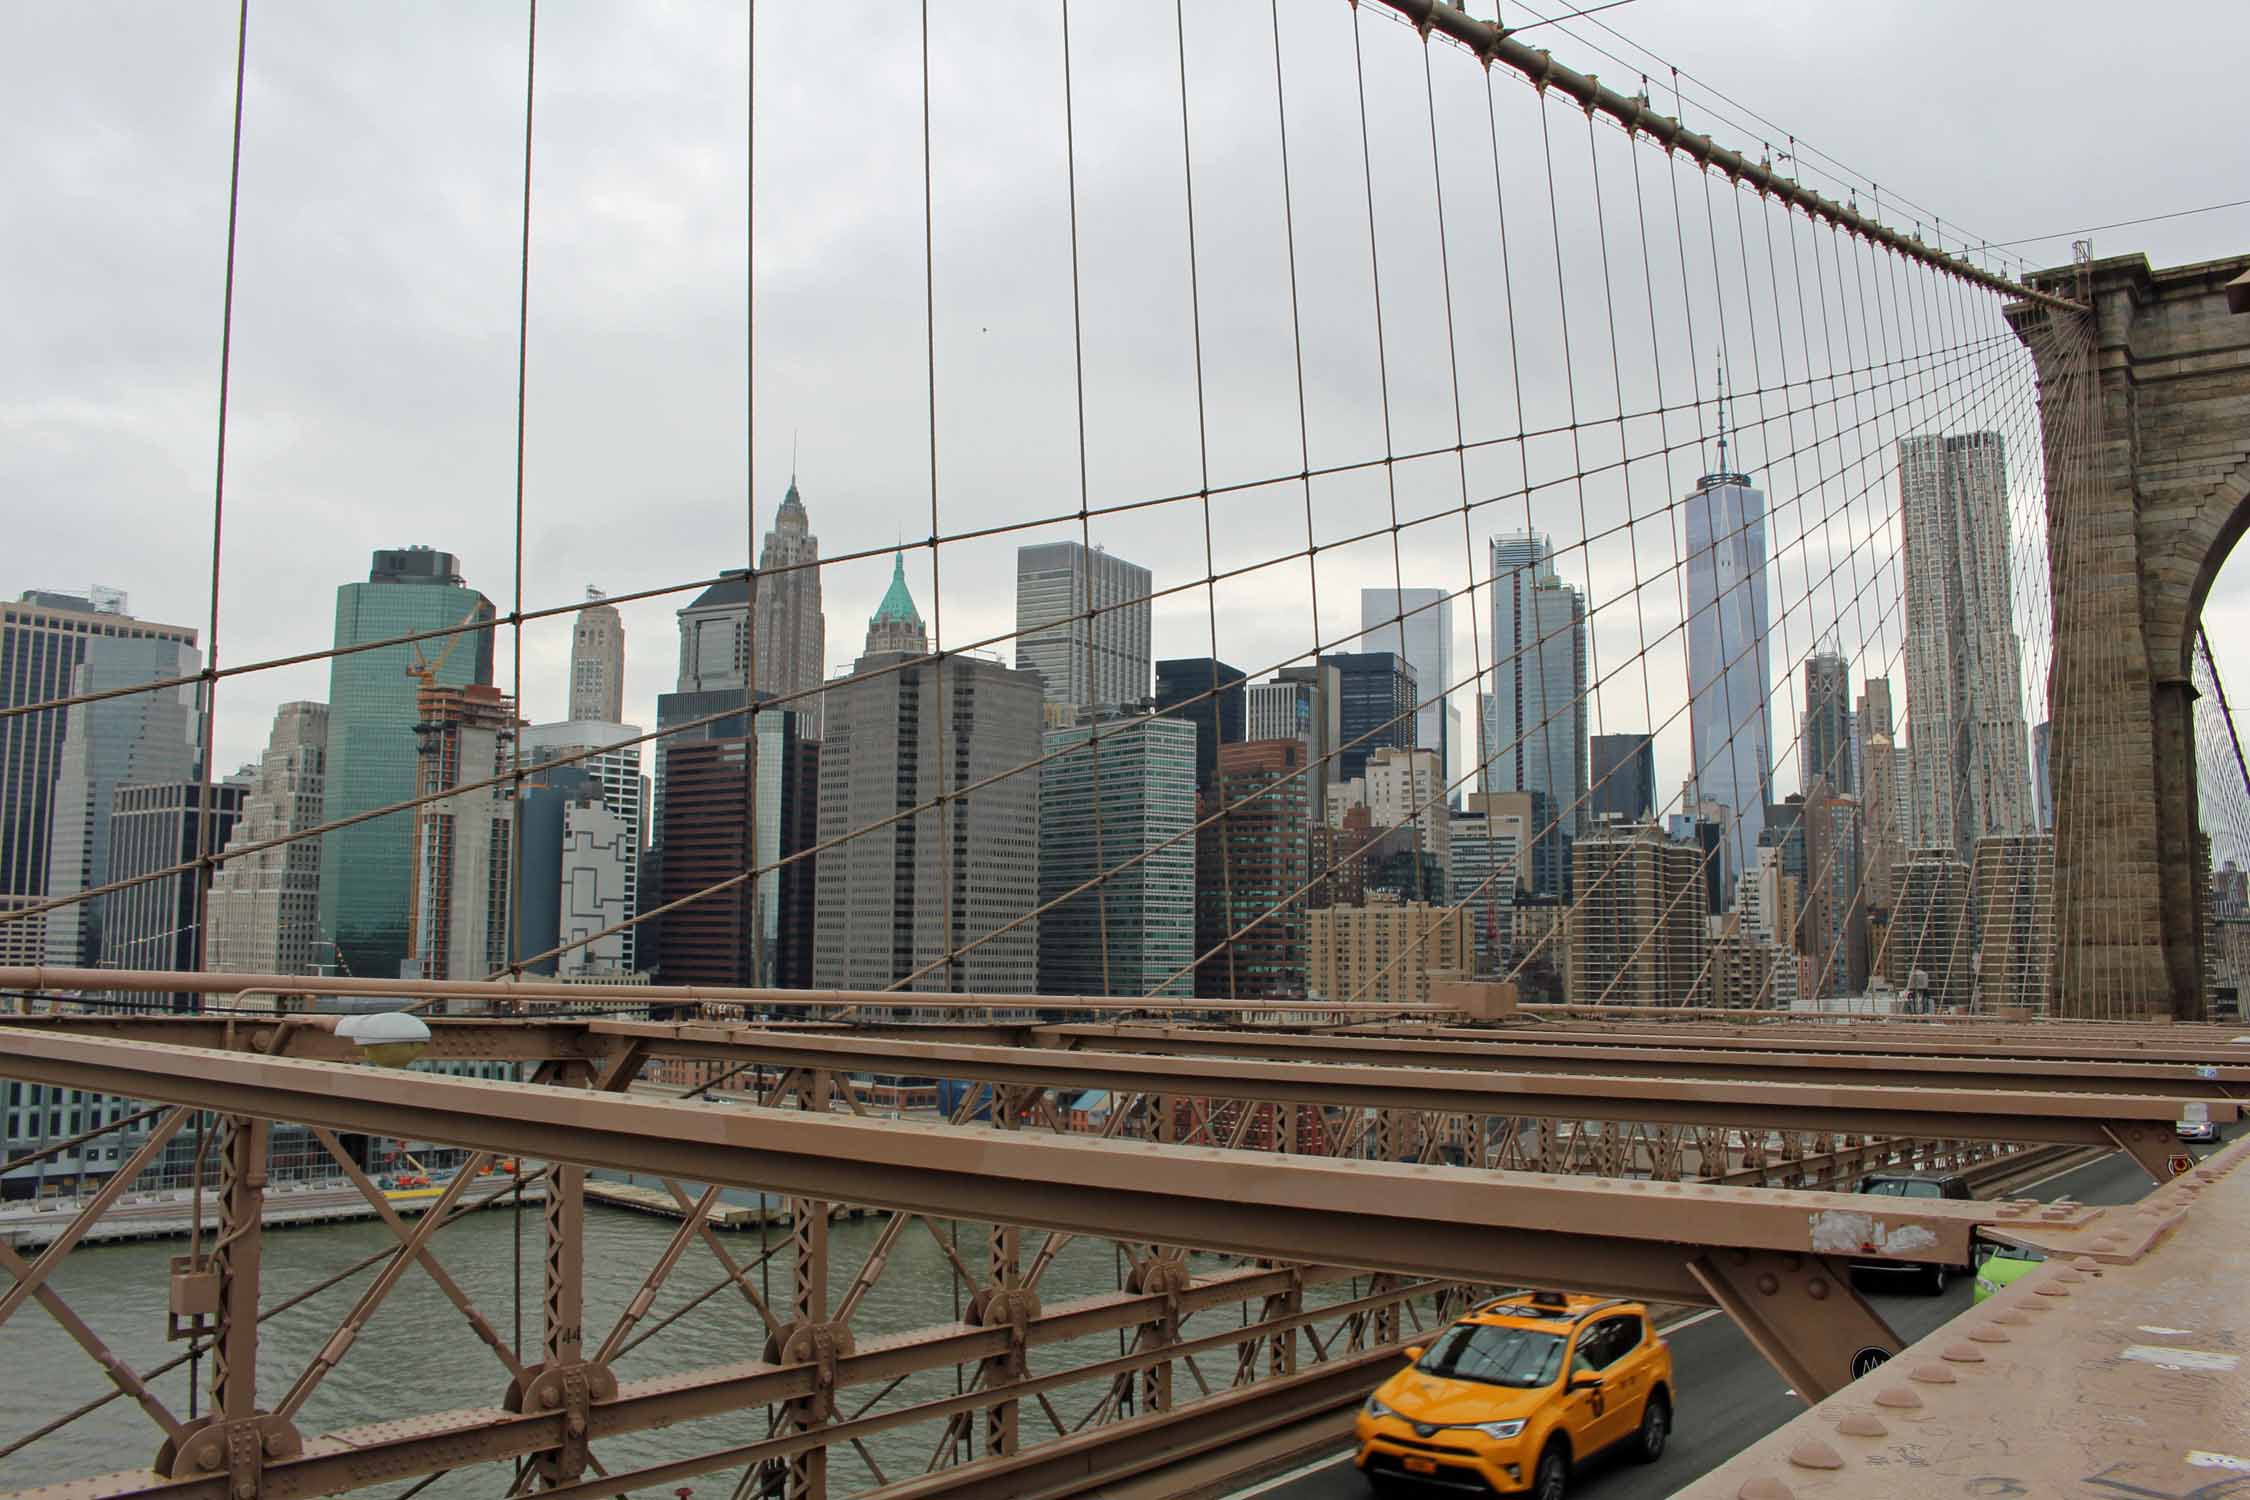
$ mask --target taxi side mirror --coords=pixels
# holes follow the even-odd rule
[[[1567,1389],[1572,1392],[1599,1389],[1603,1383],[1602,1377],[1596,1373],[1582,1372],[1570,1378]]]
[[[1403,1352],[1405,1359],[1410,1363],[1418,1362],[1424,1355],[1426,1351],[1425,1346],[1408,1346]]]

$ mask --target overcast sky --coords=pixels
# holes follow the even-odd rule
[[[1308,518],[1324,550],[1158,601],[1157,655],[1216,654],[1262,676],[1318,638],[1353,634],[1363,584],[1471,586],[1490,535],[1529,524],[1556,537],[1561,572],[1595,600],[1596,730],[1664,726],[1660,798],[1685,769],[1676,497],[1709,463],[1711,371],[1723,338],[1750,465],[1773,506],[1777,679],[1821,637],[1896,678],[1901,624],[1887,443],[1905,431],[1994,427],[2010,437],[2029,696],[2044,672],[2027,363],[1987,295],[1916,277],[1711,184],[1536,94],[1448,46],[1432,52],[1375,7],[1359,19],[1373,170],[1362,169],[1351,10],[1340,0],[1281,5],[1290,171],[1282,174],[1271,16],[1265,0],[1198,0],[1185,25],[1196,230],[1190,262],[1174,12],[1144,0],[1072,8],[1078,249],[1075,321],[1059,7],[938,2],[930,38],[938,531],[1065,517],[1093,507],[1251,485],[1093,520],[1090,538],[1180,584],[1235,569],[1303,549]],[[917,9],[768,5],[757,31],[754,456],[745,451],[745,29],[739,5],[546,3],[539,19],[522,598],[529,608],[678,582],[744,563],[746,487],[762,532],[795,465],[825,555],[927,539],[933,529]],[[337,584],[364,577],[370,549],[420,542],[459,553],[469,582],[511,607],[524,39],[520,5],[291,3],[251,15],[219,643],[224,665],[326,645]],[[145,618],[205,624],[234,32],[230,4],[0,7],[0,279],[10,306],[0,377],[0,486],[10,517],[0,590],[114,584]],[[1601,19],[1775,123],[1688,91],[1687,121],[1755,154],[1791,131],[1880,184],[1888,222],[1900,193],[1993,240],[2059,233],[2019,251],[2037,265],[2068,260],[2068,230],[2240,196],[2250,145],[2230,124],[2250,15],[2237,0],[2148,7],[2121,38],[2115,12],[2037,3],[1764,4],[1643,0]],[[916,598],[950,645],[1011,629],[1013,548],[1081,533],[1073,520],[949,546],[909,562]],[[220,769],[255,757],[279,701],[327,696],[324,666],[230,680],[219,697]],[[2143,250],[2160,265],[2240,252],[2250,209],[2095,234],[2097,255]],[[628,716],[646,724],[673,681],[679,596],[628,607]],[[829,661],[848,667],[890,566],[878,558],[826,570]],[[568,620],[524,630],[525,714],[562,716]],[[1580,22],[1527,37],[1629,91],[1643,66],[1615,36]],[[2250,686],[2250,588],[2230,572],[2211,604],[2223,665]],[[1455,610],[1457,677],[1489,648],[1483,595]],[[1776,699],[1777,761],[1795,739],[1794,688]],[[1313,466],[1362,466],[1302,487],[1300,441]]]

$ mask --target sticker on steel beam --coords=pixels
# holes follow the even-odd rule
[[[1877,1346],[1865,1346],[1856,1351],[1852,1357],[1850,1367],[1852,1378],[1856,1380],[1869,1374],[1891,1359],[1892,1352]]]

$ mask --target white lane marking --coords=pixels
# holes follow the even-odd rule
[[[1718,1316],[1724,1310],[1714,1307],[1691,1314],[1672,1322],[1660,1324],[1657,1330],[1660,1334],[1668,1335]]]
[[[1347,1451],[1299,1467],[1242,1490],[1231,1492],[1232,1500],[1246,1500],[1275,1490],[1321,1471],[1352,1460],[1353,1452]]]
[[[2122,1358],[2155,1364],[2167,1368],[2219,1373],[2230,1372],[2238,1366],[2239,1359],[2237,1355],[2164,1346],[2134,1345],[2121,1350]]]
[[[2186,1336],[2191,1334],[2192,1330],[2167,1327],[2155,1325],[2138,1325],[2139,1331],[2157,1336]]]
[[[2200,1468],[2209,1468],[2250,1473],[2250,1459],[2230,1455],[2201,1451],[2190,1451],[2185,1461],[2187,1465]]]
[[[2009,1196],[2023,1196],[2038,1188],[2062,1178],[2108,1164],[2111,1157],[2123,1154],[2117,1151],[2073,1167],[2060,1170],[2022,1185],[2011,1192]]]

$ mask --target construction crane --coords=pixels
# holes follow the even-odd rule
[[[417,678],[424,689],[435,685],[436,675],[469,632],[459,628],[467,626],[477,618],[481,605],[472,607],[463,617],[434,660],[426,659],[420,640],[411,643],[413,662],[405,668],[405,675]]]

